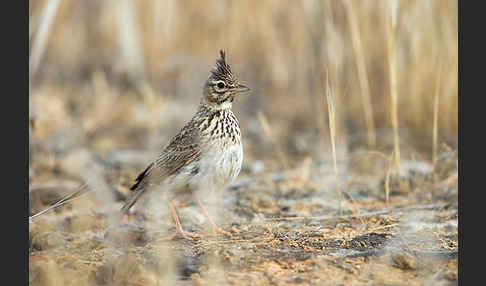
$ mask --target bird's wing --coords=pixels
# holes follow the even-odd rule
[[[147,187],[151,180],[155,179],[156,182],[160,182],[167,177],[178,172],[183,167],[199,159],[200,154],[199,137],[199,131],[192,120],[182,128],[182,129],[169,143],[164,149],[158,159],[153,162],[135,179],[135,183],[131,188],[134,192],[122,208],[122,212],[126,212],[135,204],[138,199],[147,189]]]
[[[155,162],[158,170],[160,170],[159,176],[164,177],[177,173],[181,168],[198,159],[200,155],[200,149],[199,130],[191,121],[174,137],[172,139],[159,157]]]

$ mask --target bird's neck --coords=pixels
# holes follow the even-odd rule
[[[232,102],[228,100],[221,103],[211,102],[204,98],[203,98],[199,106],[199,109],[204,109],[210,111],[216,111],[227,110],[231,110],[232,106]]]

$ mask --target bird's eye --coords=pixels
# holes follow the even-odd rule
[[[224,82],[218,82],[217,86],[219,89],[223,89],[225,86]]]

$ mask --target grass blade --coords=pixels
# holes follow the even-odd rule
[[[397,86],[396,63],[395,30],[396,32],[397,12],[398,4],[396,0],[387,2],[386,11],[386,27],[387,49],[388,60],[389,82],[389,91],[391,102],[391,120],[393,131],[394,153],[394,161],[396,177],[399,183],[400,181],[400,152],[398,128],[398,113],[397,109],[398,103]]]
[[[339,183],[339,174],[337,165],[336,150],[335,143],[336,139],[335,128],[335,102],[333,97],[331,85],[329,79],[328,72],[326,72],[326,96],[328,109],[329,123],[330,135],[332,151],[333,161],[334,170],[336,178],[336,187],[338,191],[339,197],[339,211],[340,215],[343,215],[342,210],[342,194]]]

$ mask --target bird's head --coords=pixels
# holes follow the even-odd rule
[[[204,86],[203,102],[217,109],[230,108],[233,101],[236,95],[250,90],[248,87],[238,82],[238,80],[231,70],[230,66],[226,63],[225,53],[222,49],[220,52],[220,58],[216,61],[216,65],[210,73],[210,75]]]

